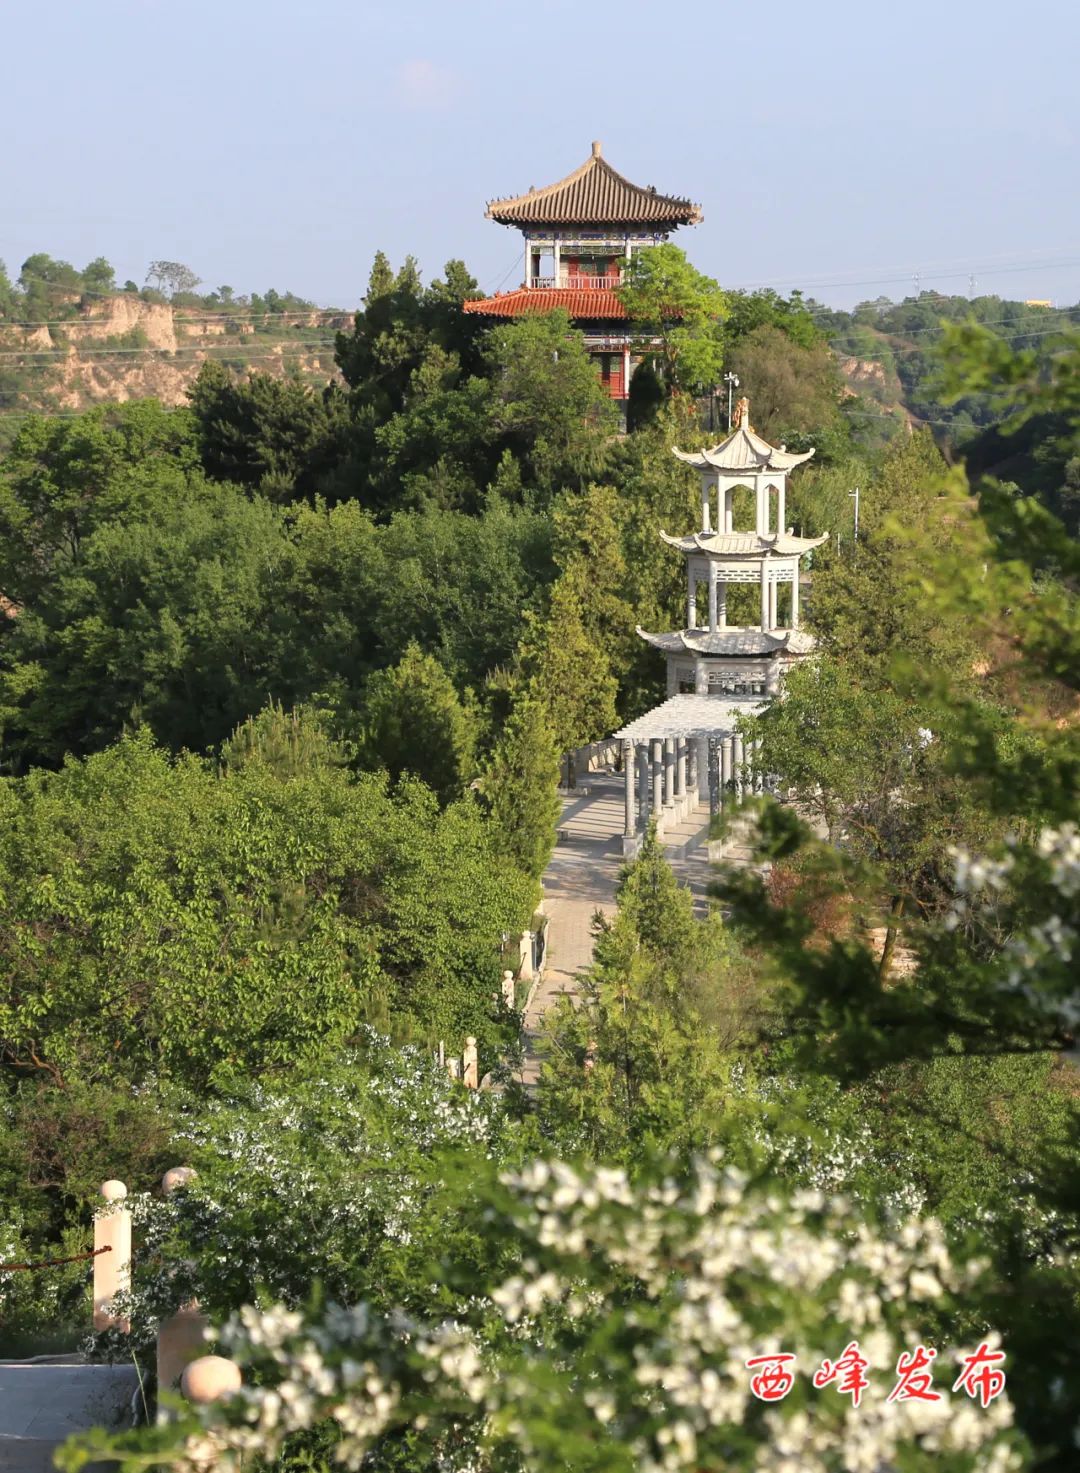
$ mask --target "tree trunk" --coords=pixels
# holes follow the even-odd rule
[[[890,919],[887,926],[878,971],[878,982],[883,985],[887,977],[898,934],[898,922],[903,914],[905,906],[905,898],[903,894],[899,894],[894,897],[890,913]]]

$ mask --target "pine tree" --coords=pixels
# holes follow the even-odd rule
[[[535,881],[540,879],[553,848],[560,805],[556,790],[559,773],[559,757],[549,725],[539,704],[527,698],[518,698],[483,773],[480,791],[495,829],[495,841],[502,852]]]
[[[529,694],[540,703],[561,753],[608,734],[616,725],[615,695],[617,686],[606,652],[587,631],[578,577],[564,576],[554,584],[546,618],[533,620],[522,644],[522,659]]]

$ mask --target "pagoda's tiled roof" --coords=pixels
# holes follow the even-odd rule
[[[485,217],[506,225],[587,225],[616,224],[668,226],[699,223],[702,218],[701,208],[685,198],[662,196],[653,188],[643,188],[633,184],[615,170],[601,157],[600,144],[594,142],[591,156],[583,165],[561,181],[516,197],[489,202]]]
[[[487,298],[465,301],[463,307],[465,312],[490,317],[514,317],[549,312],[560,308],[566,310],[572,318],[589,320],[626,319],[628,314],[614,291],[601,289],[546,288],[521,288]]]
[[[800,630],[777,630],[768,632],[753,628],[730,627],[711,632],[704,630],[687,630],[662,633],[650,633],[638,626],[635,632],[653,647],[668,653],[689,653],[715,657],[762,656],[780,653],[807,654],[814,648],[814,639],[808,632]]]
[[[813,449],[803,454],[791,453],[771,445],[746,425],[740,425],[724,440],[712,448],[690,453],[674,450],[677,457],[698,470],[715,470],[727,473],[758,472],[765,470],[788,471],[810,459],[814,453]]]
[[[768,553],[784,556],[801,555],[827,542],[827,534],[816,538],[799,537],[785,533],[781,534],[773,533],[763,536],[755,532],[736,532],[728,533],[698,532],[679,537],[673,537],[661,530],[660,535],[665,542],[685,553],[698,552],[715,557],[738,556],[758,557]]]

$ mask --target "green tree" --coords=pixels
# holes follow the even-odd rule
[[[540,705],[522,696],[515,699],[508,718],[483,769],[479,791],[493,826],[493,840],[522,872],[538,882],[547,864],[555,841],[560,804],[556,789],[559,777],[559,753]]]
[[[838,424],[842,379],[833,354],[823,339],[804,346],[778,326],[765,323],[737,341],[727,353],[727,364],[740,378],[740,392],[749,396],[754,427],[766,439],[777,441],[784,433],[819,431]]]
[[[201,280],[191,268],[182,263],[164,260],[156,260],[151,262],[148,268],[146,280],[157,282],[158,288],[173,298],[178,294],[193,292],[195,287],[199,285]]]
[[[617,725],[614,702],[616,684],[605,653],[589,635],[586,623],[584,594],[576,578],[564,576],[553,585],[548,611],[544,617],[529,616],[520,651],[527,695],[539,702],[559,750],[564,753],[609,733]]]
[[[110,263],[103,257],[99,256],[89,263],[82,271],[82,283],[85,291],[93,295],[104,295],[116,291],[115,272]]]
[[[470,692],[462,702],[452,682],[437,661],[414,643],[409,645],[397,666],[373,674],[365,694],[358,748],[361,761],[369,767],[384,767],[396,781],[404,772],[423,779],[444,804],[460,798],[475,774],[479,718]]]
[[[651,828],[637,859],[623,871],[617,892],[618,909],[614,921],[596,917],[594,960],[577,1007],[562,1003],[548,1020],[548,1047],[540,1109],[546,1128],[564,1149],[585,1149],[593,1157],[637,1157],[645,1147],[682,1151],[712,1144],[725,1137],[733,1093],[730,1048],[749,1032],[753,1003],[745,965],[715,910],[703,921],[695,920],[690,889],[678,883]]]
[[[716,282],[696,270],[677,246],[667,243],[641,250],[631,257],[617,292],[637,336],[637,351],[657,366],[671,393],[710,389],[717,383],[723,361],[722,327],[728,311],[726,297]]]
[[[205,362],[188,394],[198,429],[202,464],[210,477],[253,487],[273,501],[290,501],[314,493],[342,458],[347,435],[346,397],[332,384],[320,393],[303,381],[254,372],[239,382],[220,362]]]

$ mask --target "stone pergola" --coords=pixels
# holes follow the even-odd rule
[[[674,696],[614,734],[622,745],[625,802],[624,855],[634,857],[651,820],[655,821],[659,835],[680,823],[707,797],[712,811],[718,811],[726,792],[738,797],[765,790],[758,744],[747,743],[736,728],[739,715],[753,715],[764,709],[766,702],[749,699],[725,700],[708,696],[682,694]]]

